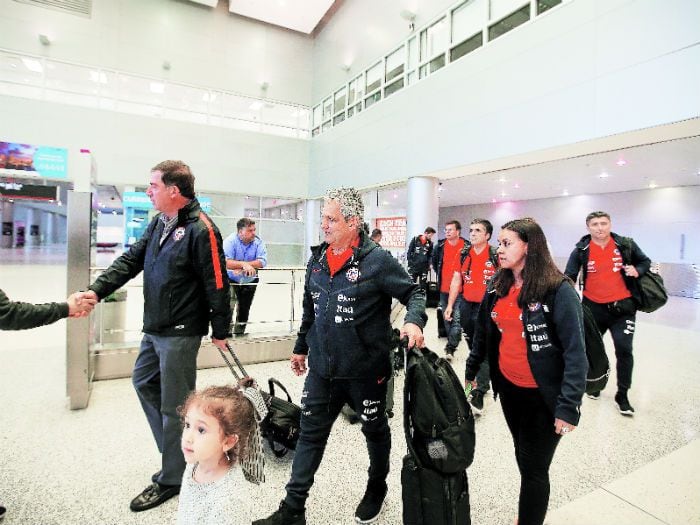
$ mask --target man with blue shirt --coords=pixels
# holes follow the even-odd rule
[[[267,252],[265,243],[256,235],[255,220],[243,217],[237,223],[237,233],[233,233],[224,240],[223,247],[229,279],[232,284],[231,306],[236,305],[236,314],[232,332],[236,336],[242,336],[245,332],[250,310],[258,281],[257,270],[267,265]]]

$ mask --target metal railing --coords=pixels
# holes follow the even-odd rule
[[[12,96],[84,107],[214,126],[259,132],[308,140],[310,127],[310,109],[306,106],[263,98],[252,97],[232,92],[177,82],[61,60],[0,48],[0,95]]]
[[[253,285],[257,287],[248,324],[248,339],[293,335],[298,328],[301,320],[301,304],[303,292],[304,267],[279,267],[259,270],[260,283]],[[139,345],[142,333],[143,299],[143,285],[140,275],[121,288],[121,293],[99,303],[90,318],[90,351],[98,353],[128,351]],[[90,269],[92,282],[105,268],[93,267]]]

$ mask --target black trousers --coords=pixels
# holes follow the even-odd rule
[[[499,374],[499,393],[503,412],[514,442],[516,460],[521,476],[518,511],[519,525],[541,525],[544,521],[548,505],[550,491],[549,468],[561,436],[555,433],[554,416],[545,404],[537,388],[524,388],[516,386]]]
[[[360,417],[361,429],[365,437],[369,457],[368,484],[378,487],[384,483],[388,475],[391,443],[391,436],[385,412],[385,406],[387,391],[387,378],[378,379],[325,379],[310,371],[306,378],[301,398],[301,429],[293,461],[291,477],[286,487],[287,494],[285,500],[286,504],[295,509],[303,509],[316,472],[320,465],[331,429],[344,404],[348,403]]]
[[[633,356],[633,340],[636,322],[636,312],[633,300],[629,298],[615,303],[596,303],[584,297],[582,302],[590,308],[602,336],[610,329],[615,350],[618,391],[625,392],[631,388],[634,361]]]
[[[258,281],[248,284],[238,284],[232,283],[231,292],[231,302],[232,310],[235,302],[235,315],[234,317],[235,323],[231,331],[235,335],[241,335],[245,333],[246,327],[249,317],[250,310],[256,290]]]

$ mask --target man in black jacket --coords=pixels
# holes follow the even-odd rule
[[[212,342],[222,350],[226,348],[226,339],[231,319],[230,292],[220,232],[207,215],[202,212],[194,193],[194,176],[184,162],[168,160],[160,163],[152,169],[147,193],[159,214],[151,221],[142,238],[133,245],[90,285],[86,297],[102,299],[143,271],[144,309],[143,338],[132,376],[132,380],[162,457],[162,469],[152,476],[152,483],[130,503],[131,510],[137,512],[155,507],[179,493],[185,462],[180,446],[181,426],[177,410],[196,383],[196,359],[202,336],[206,335],[210,323],[212,328]]]
[[[358,413],[366,440],[370,461],[366,492],[355,512],[356,522],[367,523],[374,521],[381,512],[386,494],[391,440],[385,409],[387,381],[392,373],[390,353],[393,347],[390,311],[393,297],[407,306],[402,335],[409,337],[409,346],[423,346],[422,329],[426,323],[424,293],[393,257],[370,240],[362,228],[363,205],[360,194],[352,187],[329,191],[322,212],[322,230],[326,241],[313,249],[306,271],[302,321],[290,365],[295,374],[303,376],[309,366],[302,396],[301,430],[292,467],[291,478],[286,487],[287,494],[277,511],[267,518],[255,521],[254,525],[305,525],[305,502],[322,458],[331,427],[346,402]]]
[[[84,298],[76,293],[71,295],[62,303],[33,304],[29,303],[10,301],[4,291],[0,289],[0,330],[23,330],[51,324],[66,317],[78,318],[87,316],[97,301]],[[0,521],[4,518],[7,509],[0,504]]]
[[[428,271],[429,271],[433,247],[432,237],[436,232],[434,228],[427,226],[422,234],[414,237],[410,242],[407,251],[407,255],[408,271],[413,281],[418,282],[423,289],[426,289]]]
[[[628,391],[631,387],[633,364],[633,340],[636,318],[636,308],[635,297],[637,293],[636,279],[649,270],[651,261],[631,238],[623,237],[611,232],[611,216],[602,210],[588,214],[586,224],[590,233],[581,239],[571,254],[565,270],[566,275],[575,281],[581,269],[583,286],[583,303],[589,307],[602,334],[610,330],[615,349],[618,389],[615,399],[621,414],[628,416],[634,416],[634,409],[628,400]],[[600,391],[586,395],[595,400],[600,399]]]

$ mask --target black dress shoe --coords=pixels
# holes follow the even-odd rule
[[[180,485],[171,486],[161,485],[156,482],[149,486],[140,494],[131,501],[130,509],[135,512],[145,511],[158,506],[176,495],[180,493]]]
[[[6,508],[4,506],[0,506],[0,519],[1,521],[4,517],[6,513]]]
[[[152,475],[151,479],[153,483],[155,483],[157,482],[159,477],[162,472],[162,470],[160,470],[158,471]]]

